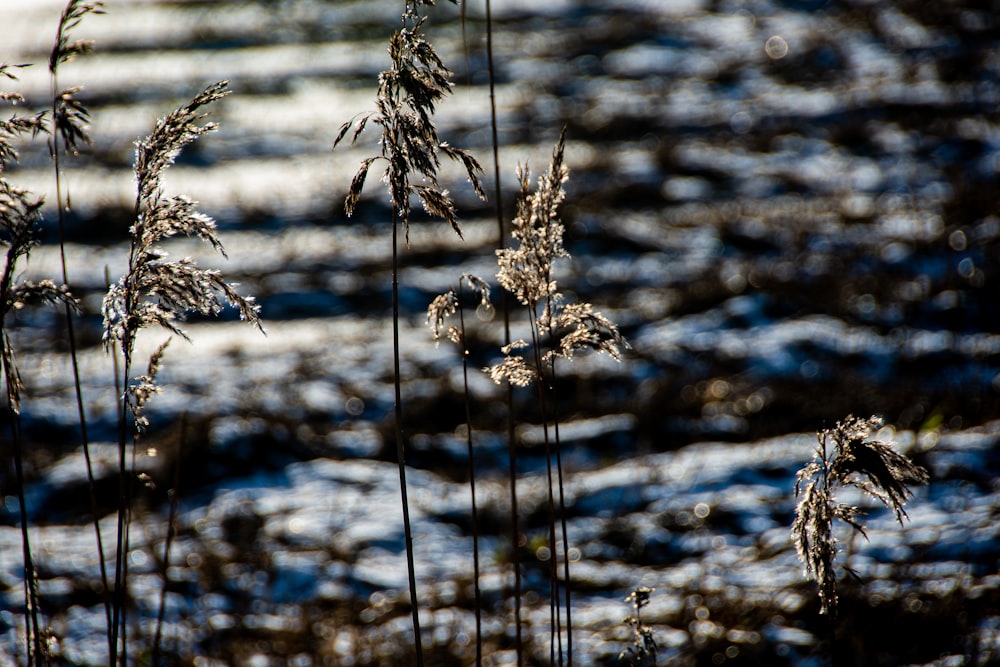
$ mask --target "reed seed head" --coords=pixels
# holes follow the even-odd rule
[[[837,502],[836,489],[851,485],[879,501],[894,512],[901,526],[906,515],[903,505],[912,495],[911,485],[928,483],[929,477],[927,471],[893,449],[892,444],[869,439],[882,425],[881,419],[875,416],[863,419],[850,416],[829,429],[824,429],[817,434],[818,445],[814,458],[798,472],[794,489],[798,500],[790,534],[800,561],[804,564],[806,575],[818,583],[822,613],[836,614],[837,605],[836,575],[833,567],[837,541],[833,531],[833,521],[838,518],[866,537],[865,529],[857,518],[864,512],[858,507]],[[828,451],[832,439],[833,451]]]
[[[485,200],[486,196],[480,182],[482,168],[471,154],[440,140],[433,120],[436,104],[452,91],[451,75],[421,31],[427,18],[418,14],[418,6],[434,4],[425,0],[421,2],[406,2],[402,19],[403,27],[394,33],[389,42],[390,68],[380,73],[375,112],[360,116],[341,127],[334,141],[334,148],[351,132],[352,144],[361,135],[369,121],[382,127],[380,154],[364,159],[352,180],[345,202],[345,213],[353,216],[371,167],[376,160],[383,160],[387,164],[381,180],[387,185],[394,214],[403,227],[406,241],[409,246],[410,199],[417,196],[427,214],[446,220],[458,235],[463,236],[451,194],[438,183],[441,155],[462,164],[477,196]],[[413,184],[413,176],[419,177],[421,184]]]

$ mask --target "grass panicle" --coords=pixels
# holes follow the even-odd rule
[[[347,216],[353,216],[370,169],[378,159],[387,162],[382,179],[387,185],[394,214],[402,224],[407,244],[409,245],[410,199],[416,195],[427,213],[447,221],[458,235],[462,235],[454,202],[448,191],[440,186],[438,175],[442,156],[461,163],[476,194],[485,201],[486,197],[480,182],[481,166],[470,153],[440,140],[432,118],[437,104],[452,91],[451,74],[421,31],[428,17],[418,14],[418,5],[434,5],[430,1],[416,2],[407,0],[402,18],[403,27],[392,34],[388,49],[392,67],[379,73],[376,110],[343,125],[334,140],[334,148],[351,132],[351,143],[357,141],[369,122],[381,126],[381,153],[363,160],[352,181],[345,202]],[[419,183],[413,183],[413,176],[419,177]]]
[[[894,513],[901,526],[907,515],[903,506],[912,495],[911,486],[926,484],[929,480],[928,472],[894,450],[891,443],[869,439],[883,425],[879,417],[859,418],[851,415],[831,428],[822,430],[817,434],[818,445],[814,458],[799,471],[796,478],[795,493],[798,499],[791,534],[800,561],[804,564],[806,575],[817,582],[822,613],[836,614],[838,597],[834,562],[837,550],[837,540],[834,534],[834,521],[839,519],[867,538],[859,518],[864,513],[859,507],[838,502],[836,495],[839,488],[853,486],[880,502]]]
[[[88,126],[90,119],[89,111],[83,102],[77,98],[83,86],[76,86],[60,90],[58,83],[59,70],[61,65],[69,62],[78,56],[92,51],[94,44],[92,40],[70,40],[70,34],[83,20],[89,14],[104,14],[104,2],[96,1],[69,0],[60,17],[53,47],[49,56],[48,67],[52,83],[52,120],[54,128],[53,137],[57,136],[61,139],[64,150],[69,154],[78,155],[80,143],[90,144],[91,140],[88,131]],[[49,147],[56,165],[57,181],[60,176],[58,164],[59,154],[58,144],[52,142]],[[60,197],[60,212],[63,203]]]
[[[143,409],[151,396],[157,391],[155,380],[166,344],[161,345],[151,357],[147,374],[132,378],[133,354],[138,333],[147,327],[159,326],[188,340],[180,324],[190,312],[213,316],[223,309],[225,302],[237,309],[241,317],[263,332],[258,306],[253,297],[240,296],[234,284],[226,282],[218,270],[201,268],[190,258],[171,260],[159,244],[165,240],[178,235],[198,237],[225,257],[225,252],[212,219],[196,209],[194,201],[182,195],[166,197],[162,184],[163,176],[184,147],[217,127],[215,123],[203,123],[202,108],[227,96],[228,82],[222,81],[208,87],[191,101],[158,121],[152,133],[137,143],[134,169],[137,182],[137,190],[127,271],[118,281],[110,286],[103,302],[105,349],[116,349],[123,387],[119,420],[119,473],[120,479],[112,640],[112,658],[117,657],[119,631],[124,638],[125,620],[126,554],[130,519],[132,477],[126,464],[129,414],[137,434],[148,425]]]
[[[88,14],[104,14],[104,2],[100,1],[70,0],[62,12],[58,25],[55,43],[50,55],[48,65],[50,73],[55,74],[60,64],[68,62],[77,56],[91,51],[93,47],[93,40],[78,40],[70,41],[70,34]]]
[[[0,118],[0,179],[9,165],[17,161],[18,153],[14,144],[15,139],[24,135],[29,135],[33,138],[47,132],[46,123],[47,111],[41,111],[32,116],[26,116],[14,114],[5,119]],[[6,80],[12,82],[18,81],[17,70],[28,67],[28,64],[14,64],[0,63],[0,81]],[[11,91],[0,90],[0,101],[16,105],[24,102],[24,97],[19,93]],[[4,197],[11,197],[10,202],[21,197],[7,193]],[[5,186],[5,191],[12,191],[17,189],[9,184]]]
[[[558,210],[566,195],[563,187],[570,173],[564,163],[565,135],[563,131],[556,145],[548,172],[540,177],[535,192],[530,191],[529,173],[526,168],[519,169],[520,194],[511,230],[514,246],[496,251],[499,268],[497,278],[501,286],[527,308],[538,337],[551,338],[555,343],[539,354],[542,362],[549,365],[558,357],[572,359],[574,352],[583,349],[594,349],[620,361],[623,352],[628,346],[615,324],[587,303],[566,304],[553,276],[553,268],[556,260],[570,257],[563,244],[564,227],[559,219]],[[526,386],[541,376],[542,368],[517,351],[531,348],[534,344],[518,339],[501,348],[505,358],[499,363],[485,370],[495,382],[507,381],[517,386]]]
[[[242,297],[236,290],[237,285],[225,282],[220,271],[200,268],[190,257],[171,261],[158,243],[177,235],[198,237],[226,256],[212,219],[195,208],[196,202],[183,195],[165,197],[162,187],[163,174],[186,145],[218,126],[214,123],[198,124],[203,117],[199,112],[201,108],[226,96],[228,82],[224,81],[208,87],[191,101],[159,121],[152,134],[137,143],[135,166],[138,192],[135,207],[136,223],[130,228],[131,242],[127,272],[118,282],[110,287],[103,303],[105,345],[119,344],[125,358],[131,358],[136,335],[143,328],[158,325],[187,340],[187,335],[180,326],[187,313],[218,314],[224,307],[223,301],[236,308],[242,318],[263,331],[258,307],[253,297]]]

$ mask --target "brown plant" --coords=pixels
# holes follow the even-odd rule
[[[865,419],[849,416],[830,429],[821,430],[817,435],[819,444],[814,459],[798,472],[794,491],[798,499],[791,535],[798,556],[805,566],[806,575],[818,583],[822,613],[835,615],[837,607],[837,586],[834,565],[837,541],[833,531],[834,519],[840,519],[867,538],[865,530],[857,518],[864,513],[859,507],[840,503],[836,499],[837,488],[853,486],[879,501],[894,512],[900,526],[907,516],[903,505],[912,495],[911,485],[926,484],[929,480],[928,472],[894,450],[891,443],[868,439],[882,424],[881,419],[875,416]],[[828,451],[828,440],[833,440],[834,452]]]

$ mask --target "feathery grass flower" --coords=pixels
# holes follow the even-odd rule
[[[795,492],[798,499],[791,535],[798,557],[805,567],[806,575],[818,583],[822,613],[836,614],[837,605],[837,588],[834,567],[837,540],[833,533],[833,521],[838,518],[866,537],[865,530],[857,518],[864,513],[857,507],[836,501],[836,489],[851,485],[879,501],[894,513],[901,526],[907,516],[903,505],[913,495],[909,485],[927,484],[929,480],[928,472],[894,450],[891,443],[868,439],[883,425],[881,419],[875,416],[865,419],[849,416],[830,429],[824,429],[817,434],[818,446],[814,459],[797,473]],[[829,452],[828,439],[833,441],[834,449]]]

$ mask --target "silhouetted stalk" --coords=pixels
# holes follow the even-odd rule
[[[23,454],[19,416],[15,411],[11,419],[11,436],[14,452],[15,479],[17,490],[22,547],[26,618],[25,616],[25,641],[28,653],[28,665],[42,665],[41,633],[38,608],[37,578],[30,544],[25,493],[25,479],[23,469]],[[10,387],[10,380],[8,366],[4,363],[5,376]],[[6,348],[0,348],[6,359]],[[6,333],[2,338],[6,339]]]
[[[120,403],[118,413],[118,471],[119,485],[116,532],[115,580],[114,588],[111,639],[111,653],[109,665],[113,667],[119,664],[118,660],[119,640],[120,634],[124,645],[124,630],[126,614],[125,605],[126,585],[125,550],[127,525],[127,513],[130,503],[127,465],[126,460],[128,433],[127,425],[128,403],[126,393],[131,370],[131,352],[123,356],[121,363],[123,384],[125,388],[120,394]],[[122,341],[123,349],[131,349],[130,337]]]
[[[116,528],[116,568],[115,589],[111,591],[112,605],[112,616],[108,631],[109,647],[109,667],[117,667],[118,662],[117,657],[119,618],[118,614],[119,604],[118,593],[120,589],[118,585],[118,575],[120,566],[119,557],[121,550],[118,545],[118,537],[121,533],[121,527],[119,524]],[[112,355],[112,369],[114,377],[115,396],[124,403],[124,396],[121,377],[123,377],[121,365],[118,355]],[[119,438],[120,443],[122,436],[122,431],[125,427],[126,419],[122,409],[118,409],[117,415]],[[121,517],[120,513],[122,486],[124,479],[121,469],[123,467],[119,456],[119,500],[117,508],[119,521]],[[108,266],[104,265],[105,283],[110,289],[111,281]],[[127,379],[127,371],[124,375]],[[119,447],[119,455],[122,448]]]
[[[406,0],[402,17],[403,26],[390,37],[389,48],[391,68],[380,72],[375,111],[343,125],[334,141],[335,148],[354,125],[351,142],[356,141],[369,121],[382,127],[380,153],[363,160],[351,183],[345,202],[347,216],[352,215],[360,198],[368,172],[375,161],[382,160],[387,164],[383,177],[389,191],[392,207],[392,281],[394,400],[395,435],[403,511],[404,533],[417,665],[422,666],[423,660],[413,548],[407,495],[399,343],[399,257],[398,238],[400,225],[409,245],[410,198],[415,195],[421,202],[426,212],[447,221],[461,238],[461,231],[452,197],[438,184],[437,174],[442,154],[450,159],[461,162],[477,195],[485,199],[478,176],[482,169],[471,155],[440,140],[433,122],[434,106],[451,91],[450,73],[420,31],[426,17],[420,16],[417,7],[422,4],[434,4],[432,0]],[[412,181],[412,176],[419,176],[419,184]]]
[[[152,667],[158,667],[160,663],[160,652],[165,612],[167,591],[169,582],[169,572],[170,552],[176,529],[176,520],[180,483],[181,464],[185,451],[187,423],[187,413],[183,413],[180,424],[180,439],[174,465],[174,473],[172,487],[168,493],[170,498],[162,564],[161,576],[163,581],[151,654],[150,663]]]
[[[434,298],[427,308],[427,321],[432,330],[435,341],[439,340],[443,331],[446,338],[460,347],[462,359],[463,387],[470,496],[473,542],[473,580],[475,600],[476,640],[476,666],[482,665],[482,604],[480,582],[479,528],[476,488],[476,471],[471,411],[471,398],[468,380],[468,363],[470,352],[466,344],[467,339],[465,325],[462,284],[466,282],[480,294],[480,307],[484,317],[492,313],[492,305],[489,299],[490,290],[488,284],[479,277],[464,273],[459,280],[458,286]],[[445,320],[457,312],[459,319],[459,326],[445,326]]]
[[[555,482],[553,475],[553,455],[549,431],[549,422],[547,406],[548,394],[541,350],[541,336],[537,314],[534,305],[528,305],[528,312],[535,366],[538,380],[536,384],[546,463],[547,487],[547,499],[549,515],[549,535],[550,621],[550,664],[563,664],[560,600],[558,576],[558,552],[556,536],[556,520],[557,514],[554,490]]]
[[[22,269],[18,265],[19,259],[27,258],[34,243],[44,201],[9,183],[4,176],[8,164],[17,160],[17,152],[10,140],[17,136],[30,134],[33,138],[46,130],[43,112],[29,118],[16,116],[0,121],[0,244],[7,246],[4,256],[5,263],[0,281],[0,361],[5,383],[7,407],[10,413],[10,424],[21,533],[25,597],[25,651],[29,665],[42,665],[45,661],[42,643],[37,575],[30,540],[25,490],[24,453],[20,416],[22,382],[8,330],[8,315],[35,301],[77,305],[64,285],[58,286],[50,280],[35,282],[15,278]],[[0,90],[0,101],[16,103],[24,102],[21,95]],[[17,80],[12,70],[19,67],[0,64],[0,79]]]
[[[521,624],[522,592],[522,579],[521,572],[519,514],[517,490],[517,469],[516,410],[513,399],[513,388],[509,383],[506,388],[507,414],[508,474],[509,492],[511,507],[510,526],[511,566],[513,570],[514,592],[513,590],[515,633],[515,645],[518,667],[523,667],[523,641]],[[503,297],[507,336],[505,340],[510,341],[509,328],[509,306],[506,295]]]
[[[470,352],[466,344],[466,334],[464,312],[462,301],[462,282],[460,279],[458,289],[458,310],[461,335],[461,344],[463,379],[463,390],[465,413],[467,444],[473,542],[473,574],[475,609],[476,639],[476,667],[482,667],[482,606],[480,578],[479,529],[476,489],[476,470],[474,453],[470,395],[468,377],[468,363]],[[463,18],[465,6],[463,2]]]
[[[566,615],[567,649],[567,667],[572,667],[573,661],[573,630],[572,619],[570,566],[568,532],[566,513],[563,466],[561,456],[561,443],[559,429],[558,395],[555,389],[557,382],[555,356],[550,361],[550,374],[552,386],[552,401],[554,446],[557,470],[557,480],[559,495],[558,503],[563,545],[563,571]]]
[[[23,564],[25,611],[25,644],[29,665],[42,665],[41,638],[38,605],[37,579],[30,542],[29,527],[25,493],[25,481],[19,407],[20,380],[18,372],[11,361],[13,354],[6,327],[6,322],[13,280],[13,272],[19,253],[18,241],[12,237],[0,288],[3,299],[3,318],[0,322],[0,350],[6,387],[7,405],[10,415],[10,432],[12,445],[19,512]]]
[[[187,339],[179,324],[190,311],[211,316],[221,311],[226,302],[238,310],[241,317],[263,331],[254,298],[238,295],[233,284],[225,282],[219,271],[201,268],[190,258],[169,261],[159,242],[177,235],[196,236],[225,256],[212,219],[197,210],[194,201],[182,195],[167,197],[163,191],[163,175],[186,145],[216,128],[214,123],[198,124],[202,119],[201,108],[226,96],[228,82],[222,81],[208,87],[191,101],[158,121],[151,134],[136,144],[135,170],[137,187],[127,271],[118,282],[110,286],[102,304],[105,348],[121,358],[121,373],[118,445],[119,471],[119,498],[116,545],[115,582],[110,665],[127,656],[127,564],[136,436],[132,436],[132,469],[127,466],[130,413],[136,435],[149,425],[142,408],[157,390],[156,376],[166,344],[162,344],[151,357],[146,375],[131,377],[137,333],[148,327],[158,326]]]
[[[480,583],[479,532],[478,509],[476,491],[476,472],[471,411],[471,398],[468,379],[468,361],[471,353],[467,345],[462,284],[466,283],[480,294],[480,303],[477,309],[483,319],[492,319],[493,307],[490,301],[490,289],[488,284],[479,277],[467,273],[460,276],[458,287],[434,298],[427,308],[427,320],[432,330],[434,339],[439,340],[443,331],[446,338],[460,346],[462,358],[463,388],[470,491],[473,541],[473,570],[475,601],[477,666],[482,665],[482,632],[481,627],[482,607]],[[445,320],[457,312],[459,317],[459,326],[445,326]]]
[[[523,665],[523,645],[521,621],[522,587],[520,565],[520,538],[517,490],[516,415],[513,397],[513,387],[508,383],[506,393],[507,415],[507,436],[509,467],[508,472],[511,509],[510,524],[510,535],[514,589],[513,593],[514,603],[515,642],[518,667]],[[486,42],[491,129],[491,138],[494,180],[494,197],[498,236],[497,250],[503,249],[507,243],[502,199],[496,94],[491,1],[485,0]],[[504,326],[504,345],[511,344],[510,312],[509,295],[505,290],[501,295]]]
[[[90,49],[90,42],[68,42],[69,31],[78,24],[87,13],[101,14],[102,2],[85,2],[70,0],[60,17],[54,46],[49,58],[49,69],[51,78],[52,116],[54,129],[50,147],[55,179],[58,239],[63,283],[68,285],[69,281],[65,249],[65,235],[64,212],[70,209],[70,197],[67,191],[64,206],[63,193],[60,142],[56,135],[61,138],[66,153],[75,153],[78,140],[90,143],[85,128],[89,115],[86,108],[72,97],[78,89],[61,91],[58,82],[59,65]],[[86,414],[81,385],[73,314],[68,303],[64,313],[80,430],[88,483],[88,491],[95,533],[109,643],[112,635],[111,630],[112,618],[110,590],[97,506],[94,476]]]
[[[573,662],[572,643],[572,626],[569,548],[565,501],[565,488],[561,452],[561,443],[559,435],[559,419],[556,386],[556,363],[559,347],[555,337],[553,318],[556,301],[550,293],[546,298],[545,312],[547,319],[546,327],[549,340],[548,377],[550,382],[548,390],[552,404],[552,418],[554,442],[550,448],[547,427],[545,433],[549,470],[550,497],[552,493],[551,462],[553,450],[556,463],[558,493],[557,516],[560,524],[563,548],[563,565],[566,617],[567,645],[567,664],[571,667]],[[545,384],[546,375],[538,341],[535,346],[540,388]],[[557,546],[553,537],[552,554],[554,563],[556,558]],[[551,272],[545,278],[551,281]],[[554,579],[558,581],[558,573]]]
[[[401,385],[399,331],[398,256],[398,230],[399,224],[394,210],[392,229],[392,314],[394,389],[394,406],[396,449],[400,486],[411,611],[417,667],[423,667],[423,657],[413,545],[407,489]]]

